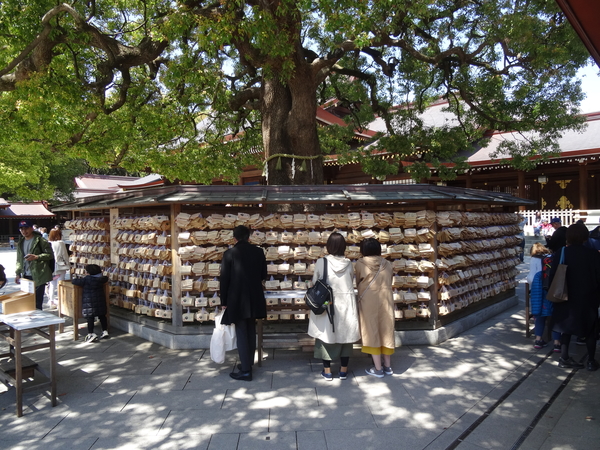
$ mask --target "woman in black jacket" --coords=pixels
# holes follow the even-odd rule
[[[588,248],[583,245],[588,238],[589,233],[584,224],[573,224],[568,228],[566,237],[567,245],[564,249],[564,262],[567,266],[566,279],[568,291],[568,301],[554,304],[553,316],[554,322],[554,331],[561,332],[561,355],[558,366],[568,368],[580,368],[584,365],[577,362],[570,356],[568,350],[572,334],[586,339],[588,353],[587,370],[594,371],[598,369],[598,363],[595,359],[596,343],[596,328],[598,320],[598,308],[600,304],[600,254],[596,251]],[[559,263],[562,249],[558,249],[553,256],[552,268],[550,276],[552,280]]]
[[[79,279],[73,279],[72,284],[83,287],[82,300],[82,316],[87,319],[88,329],[88,334],[85,339],[85,342],[95,342],[101,339],[105,339],[109,337],[107,329],[107,320],[106,316],[107,310],[106,300],[104,286],[108,282],[108,278],[102,275],[102,269],[97,265],[91,264],[84,267],[89,275]],[[102,333],[99,338],[94,332],[94,325],[95,317],[99,318],[101,325]]]

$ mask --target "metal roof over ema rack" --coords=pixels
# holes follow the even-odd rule
[[[421,204],[425,202],[441,203],[445,206],[460,204],[482,207],[533,205],[535,201],[519,198],[505,193],[463,188],[421,184],[412,185],[337,185],[283,186],[224,186],[182,185],[143,189],[92,197],[88,197],[54,207],[53,211],[69,211],[132,207],[144,207],[177,204],[234,205],[255,205],[304,203],[313,204],[333,204],[350,206],[366,204]]]

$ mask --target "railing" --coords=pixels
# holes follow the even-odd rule
[[[13,235],[0,235],[0,246],[7,247],[11,246],[10,245],[10,237],[13,237],[15,240],[15,245],[18,240],[19,236]]]
[[[535,222],[535,218],[537,213],[541,213],[541,219],[550,222],[551,218],[558,217],[561,221],[562,225],[567,226],[567,227],[579,219],[580,215],[580,210],[531,210],[527,211],[519,211],[527,220],[526,225],[533,226]]]
[[[591,230],[600,224],[600,210],[578,210],[571,209],[567,210],[536,210],[518,211],[526,218],[525,233],[527,235],[533,235],[533,225],[535,221],[535,217],[538,211],[541,215],[542,220],[546,219],[549,223],[552,218],[557,217],[561,220],[561,224],[568,227],[579,219],[583,219],[587,227]]]

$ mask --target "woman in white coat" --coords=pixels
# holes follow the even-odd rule
[[[345,257],[346,241],[340,233],[334,232],[329,236],[326,246],[328,252],[327,261],[327,282],[334,293],[334,330],[326,313],[320,315],[310,314],[309,321],[308,334],[315,339],[314,357],[323,361],[323,370],[320,375],[329,381],[333,378],[331,370],[331,360],[341,358],[339,377],[343,380],[347,378],[348,364],[353,348],[352,344],[360,339],[358,308],[353,285],[353,267],[351,261]],[[316,263],[313,277],[313,281],[323,278],[324,258],[320,258]]]
[[[52,229],[49,234],[48,240],[52,247],[54,253],[55,263],[55,269],[53,274],[53,278],[48,285],[48,293],[49,305],[58,305],[58,282],[65,279],[66,272],[70,269],[69,257],[65,243],[62,240],[61,231],[56,229]]]

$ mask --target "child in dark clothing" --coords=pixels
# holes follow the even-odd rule
[[[82,316],[87,319],[88,327],[88,334],[85,339],[85,342],[95,342],[101,339],[105,339],[109,337],[107,329],[107,320],[106,316],[107,310],[104,286],[108,281],[107,277],[102,275],[102,269],[97,265],[91,264],[84,267],[89,275],[79,279],[73,279],[72,284],[83,287],[82,302]],[[99,338],[94,332],[94,322],[96,316],[101,323],[102,333]]]

